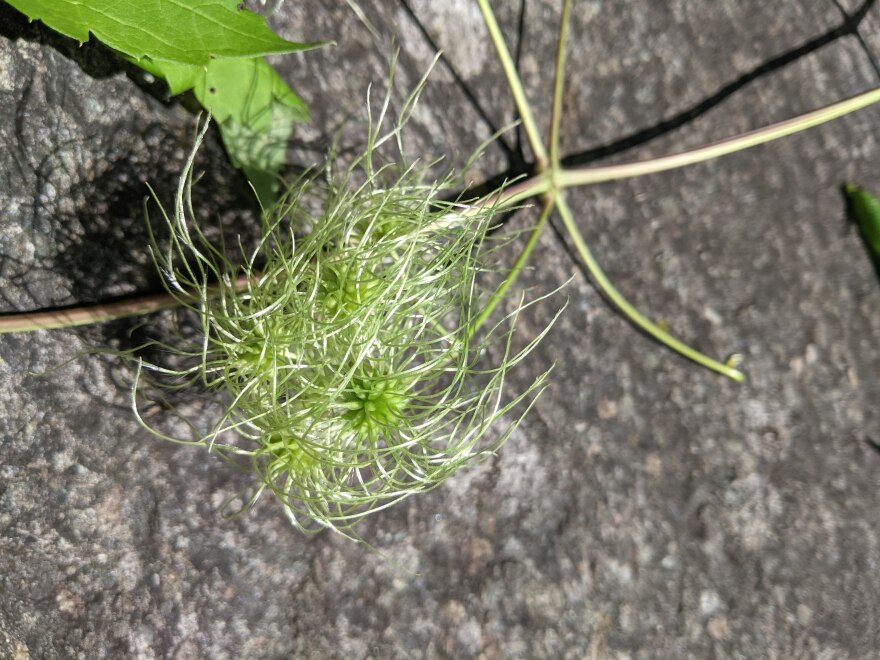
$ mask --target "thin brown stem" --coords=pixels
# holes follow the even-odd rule
[[[107,322],[123,318],[148,314],[175,307],[181,304],[180,294],[162,293],[134,297],[108,303],[42,310],[30,312],[8,314],[0,316],[0,334],[7,333],[55,329]],[[239,293],[248,286],[248,278],[243,276],[236,279],[235,288]],[[217,286],[209,290],[209,296],[217,293]]]
[[[19,332],[54,329],[106,322],[126,317],[152,313],[178,305],[177,300],[168,293],[161,293],[122,300],[111,303],[103,303],[87,306],[42,310],[33,312],[17,313],[0,316],[0,333]]]

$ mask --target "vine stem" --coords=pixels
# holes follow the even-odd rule
[[[501,63],[511,92],[535,158],[537,167],[540,171],[547,165],[548,157],[523,87],[516,69],[516,65],[508,50],[502,34],[488,0],[477,0],[480,9],[487,29]]]
[[[553,98],[549,136],[550,166],[552,172],[557,172],[561,170],[559,151],[559,142],[564,90],[565,59],[567,35],[571,9],[572,0],[564,0],[558,40],[553,93]]]
[[[527,241],[513,266],[500,286],[492,295],[484,307],[468,329],[468,338],[471,338],[489,317],[524,268],[537,242],[539,237],[551,214],[556,201],[552,197],[544,200],[543,206],[537,222],[531,232]]]
[[[149,314],[182,305],[180,294],[160,293],[133,297],[112,302],[91,305],[41,310],[33,312],[29,312],[0,315],[0,334],[7,333],[65,328],[112,321],[118,319]],[[240,292],[248,287],[248,277],[241,276],[235,280],[235,291]],[[208,295],[216,295],[218,287],[213,287],[213,292],[209,288]],[[199,296],[192,296],[192,302],[198,301]]]
[[[589,273],[600,290],[631,322],[657,340],[698,364],[715,371],[739,383],[743,382],[745,378],[744,374],[732,366],[738,362],[738,356],[733,356],[724,364],[699,352],[672,336],[642,314],[614,287],[593,256],[576,223],[562,192],[558,192],[555,199],[559,214],[570,236]]]
[[[514,183],[499,192],[490,194],[472,205],[473,211],[490,206],[506,208],[530,198],[551,192],[556,185],[563,189],[662,172],[698,163],[775,140],[840,117],[880,101],[880,87],[817,110],[741,135],[678,153],[647,160],[609,166],[562,169],[553,178],[547,171]],[[125,317],[150,313],[175,306],[179,303],[173,295],[167,293],[139,297],[108,303],[51,310],[0,315],[0,333],[27,331],[68,327],[104,322]],[[456,217],[469,214],[465,211],[451,214],[446,224],[454,222]]]
[[[550,191],[554,184],[563,189],[572,188],[658,173],[704,162],[776,140],[839,118],[880,101],[880,87],[805,114],[736,136],[724,139],[684,151],[644,160],[608,166],[592,167],[561,168],[553,181],[545,172],[516,182],[499,192],[491,194],[479,201],[478,207],[495,204],[503,208],[514,205],[524,200]]]
[[[179,302],[166,292],[121,300],[116,302],[74,307],[42,310],[34,312],[17,313],[0,317],[0,333],[6,333],[74,327],[156,312],[176,306]]]
[[[641,161],[603,167],[570,168],[559,173],[557,182],[560,187],[567,188],[641,176],[665,171],[703,162],[769,142],[800,132],[846,115],[880,101],[880,87],[804,114],[752,131],[675,154]]]

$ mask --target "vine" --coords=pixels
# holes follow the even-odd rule
[[[540,299],[520,294],[513,311],[494,321],[499,302],[509,298],[552,214],[556,213],[597,289],[635,326],[688,359],[739,383],[745,379],[738,354],[719,361],[685,344],[637,310],[607,278],[578,228],[566,191],[572,188],[661,172],[713,159],[806,130],[880,101],[878,88],[800,116],[697,148],[652,159],[604,167],[567,166],[560,154],[560,133],[571,0],[563,0],[555,66],[549,134],[542,138],[526,93],[488,0],[477,1],[535,159],[533,174],[476,199],[452,195],[461,178],[453,172],[437,180],[425,179],[429,164],[408,161],[400,137],[425,81],[410,95],[396,120],[388,116],[389,96],[367,126],[367,147],[344,172],[328,165],[322,177],[307,176],[292,183],[278,203],[264,213],[260,244],[241,264],[233,263],[194,225],[190,197],[196,151],[208,125],[203,126],[182,176],[173,213],[163,215],[171,237],[170,247],[151,246],[155,263],[165,278],[167,293],[90,307],[0,317],[0,332],[55,328],[97,322],[179,306],[191,310],[202,331],[197,341],[161,346],[185,361],[184,367],[160,367],[123,354],[136,363],[133,409],[141,425],[163,439],[201,446],[254,473],[257,485],[243,498],[249,504],[265,492],[273,492],[296,527],[308,531],[327,527],[347,534],[363,516],[438,485],[460,467],[480,461],[498,450],[547,381],[543,372],[523,392],[507,392],[506,376],[544,337],[552,322],[522,347],[517,344],[516,323],[519,312]],[[139,414],[138,395],[145,380],[159,387],[180,388],[196,381],[225,396],[225,412],[207,430],[191,425],[193,438],[182,438],[153,427]],[[506,230],[494,233],[500,212],[535,198],[540,202],[539,218],[526,237]],[[521,241],[520,253],[509,268],[498,265],[499,248]],[[486,364],[492,344],[504,346],[497,364]],[[499,285],[487,288],[486,275],[502,272]],[[383,146],[397,149],[394,161],[380,155]]]

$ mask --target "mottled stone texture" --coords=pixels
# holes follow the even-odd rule
[[[848,177],[880,191],[880,110],[869,109],[814,131],[716,162],[573,193],[570,200],[607,273],[638,306],[711,355],[743,352],[749,381],[741,387],[697,368],[637,333],[599,299],[552,233],[544,237],[523,283],[544,292],[575,273],[562,295],[527,312],[522,328],[535,332],[567,297],[569,306],[547,341],[513,377],[515,387],[555,362],[552,385],[499,456],[369,521],[360,530],[378,553],[326,533],[306,538],[291,529],[270,499],[232,521],[221,518],[220,507],[245,479],[203,451],[161,443],[140,430],[127,407],[131,374],[109,357],[85,356],[46,372],[86,348],[125,344],[131,324],[0,337],[0,656],[15,658],[405,658],[424,657],[543,658],[870,657],[880,648],[880,456],[865,440],[880,440],[880,285],[846,220],[839,185]],[[194,130],[193,116],[135,84],[107,53],[51,42],[6,12],[0,45],[0,286],[4,311],[76,303],[157,286],[146,255],[141,206],[147,180],[167,200]],[[611,2],[575,1],[564,133],[565,153],[586,153],[674,118],[671,131],[607,155],[611,162],[691,146],[797,114],[878,84],[869,49],[880,49],[880,7],[872,7],[856,33],[822,39],[843,21],[832,0]],[[433,53],[403,5],[377,0],[358,4],[379,35],[376,40],[345,3],[287,1],[271,20],[288,37],[335,39],[337,46],[274,61],[312,107],[316,123],[299,131],[298,144],[316,145],[343,125],[343,144],[357,146],[368,84],[383,88],[392,36],[399,47],[399,89],[415,84]],[[412,9],[497,126],[512,119],[512,105],[471,0],[412,1]],[[445,68],[438,65],[407,135],[413,149],[460,163],[491,130]],[[520,69],[539,116],[546,123],[558,2],[528,1]],[[206,217],[253,228],[253,207],[214,139],[202,155],[201,208]],[[477,164],[477,179],[505,170],[507,155],[496,145]],[[502,27],[514,42],[519,1],[496,2]],[[750,71],[807,44],[793,61],[748,81]],[[707,109],[699,105],[745,75],[744,84]],[[315,158],[314,149],[299,149],[297,159]],[[198,417],[198,399],[185,404]]]

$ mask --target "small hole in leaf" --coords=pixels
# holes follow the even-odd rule
[[[208,92],[214,94],[212,93],[216,93],[216,88],[212,86],[213,87],[209,87]]]
[[[246,9],[246,6],[244,2],[240,2],[237,6],[238,11],[242,11]]]

